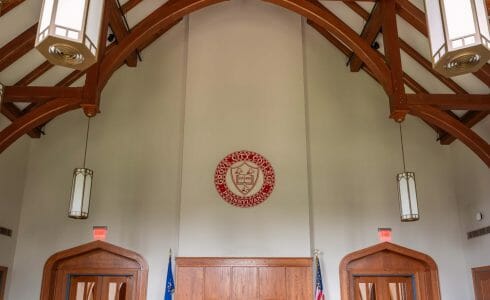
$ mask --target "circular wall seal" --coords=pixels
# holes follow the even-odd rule
[[[250,207],[255,206],[263,202],[269,197],[273,190],[275,185],[275,175],[274,170],[269,161],[260,154],[250,151],[242,150],[227,155],[218,165],[215,172],[214,181],[216,189],[222,198],[227,202],[235,206],[242,207]]]

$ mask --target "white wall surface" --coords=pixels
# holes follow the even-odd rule
[[[49,123],[46,137],[31,142],[26,184],[15,189],[23,200],[9,300],[38,299],[43,263],[54,252],[90,241],[92,225],[109,225],[109,242],[137,251],[145,257],[150,267],[148,299],[162,299],[168,247],[173,247],[182,256],[309,256],[311,232],[314,246],[321,250],[327,299],[339,299],[338,265],[345,254],[377,243],[377,227],[393,227],[394,242],[432,255],[439,267],[443,300],[471,299],[469,273],[463,250],[473,258],[488,252],[490,245],[482,244],[471,248],[481,254],[474,254],[468,250],[459,221],[457,199],[464,193],[456,191],[455,179],[461,181],[460,191],[474,186],[454,177],[451,161],[456,153],[436,143],[432,129],[410,116],[404,125],[408,169],[416,172],[421,221],[402,225],[399,220],[395,175],[402,168],[397,124],[388,119],[388,100],[382,89],[364,73],[352,73],[345,66],[346,58],[310,27],[302,28],[301,18],[291,13],[260,1],[237,0],[211,7],[191,15],[189,25],[181,23],[143,53],[144,61],[135,69],[123,68],[114,75],[102,96],[102,113],[93,120],[89,145],[88,164],[95,172],[90,219],[83,222],[66,218],[72,171],[82,162],[85,119],[80,111],[66,114]],[[216,165],[228,153],[244,149],[259,152],[269,159],[276,171],[276,188],[269,200],[252,209],[237,209],[220,199],[214,188],[213,176]],[[467,172],[478,182],[474,198],[487,196],[488,171],[478,159],[464,158],[470,161]],[[12,165],[19,159],[17,154],[10,159],[5,151],[0,160]],[[311,208],[313,219],[307,215]]]
[[[299,16],[269,4],[252,1],[234,1],[209,8],[193,15],[190,20],[187,93],[186,103],[180,244],[179,254],[183,256],[309,256],[309,221],[306,158],[303,70],[302,65],[301,20]],[[214,186],[214,173],[219,161],[228,154],[240,150],[250,150],[264,155],[271,163],[276,173],[276,187],[268,200],[257,206],[245,209],[232,206],[221,199]]]
[[[135,69],[124,67],[114,75],[102,95],[102,113],[92,121],[87,162],[87,167],[94,169],[94,180],[90,218],[84,221],[67,219],[68,203],[73,169],[82,164],[86,119],[80,110],[63,115],[50,123],[45,137],[31,143],[31,155],[25,192],[12,283],[8,300],[38,300],[43,266],[48,257],[56,252],[91,241],[91,230],[93,225],[107,225],[109,229],[107,241],[135,251],[144,256],[150,266],[148,299],[163,299],[164,276],[170,247],[175,248],[177,244],[178,210],[183,102],[184,88],[184,24],[181,23],[143,52],[144,61]]]
[[[486,227],[490,225],[490,171],[486,166],[478,157],[459,141],[455,141],[451,146],[453,158],[455,179],[455,192],[458,200],[461,219],[461,226],[464,233]],[[472,268],[490,265],[490,235],[482,236],[467,240],[465,236],[463,243],[468,272]],[[490,124],[488,117],[485,121],[473,128],[488,141],[490,138]],[[483,214],[483,218],[480,222],[476,220],[476,215],[479,211]]]
[[[0,266],[4,266],[8,268],[7,277],[7,292],[10,284],[16,244],[16,240],[18,235],[18,227],[22,203],[29,153],[29,137],[23,137],[17,141],[0,155],[0,226],[13,230],[12,238],[0,234]],[[0,119],[0,128],[4,128],[9,122],[1,116]]]

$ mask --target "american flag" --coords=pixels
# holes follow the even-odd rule
[[[323,290],[323,285],[322,280],[321,269],[319,260],[318,256],[315,256],[316,273],[315,284],[315,300],[325,300],[325,296]]]

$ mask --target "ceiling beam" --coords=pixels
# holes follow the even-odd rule
[[[0,4],[0,17],[4,15],[19,5],[25,1],[26,0],[9,0],[3,4]]]
[[[402,66],[399,40],[397,28],[396,13],[396,5],[394,0],[379,0],[380,12],[382,27],[386,61],[390,68],[392,88],[392,95],[389,94],[390,102],[390,117],[398,122],[403,121],[408,110],[404,84],[403,79],[403,71]]]
[[[367,22],[360,36],[367,41],[366,42],[372,45],[381,30],[383,18],[381,11],[381,6],[378,1],[375,5],[372,11],[367,20]],[[352,72],[358,72],[363,64],[362,60],[358,56],[354,54],[350,60],[350,68]]]
[[[15,102],[44,102],[54,98],[67,98],[80,100],[82,97],[82,92],[83,88],[77,87],[55,87],[33,86],[6,86],[4,93],[4,103]]]
[[[407,97],[409,105],[431,105],[439,108],[443,110],[462,110],[485,111],[490,111],[490,95],[486,94],[482,95],[470,94],[472,95],[454,94],[408,94]]]
[[[56,99],[46,103],[14,120],[10,125],[3,129],[0,133],[0,153],[2,152],[15,141],[23,135],[35,128],[43,124],[49,120],[61,114],[80,107],[80,102],[76,102],[71,99]]]
[[[19,118],[23,115],[22,111],[16,106],[12,103],[3,103],[0,109],[0,112],[5,116],[11,121],[13,122]],[[40,138],[42,134],[41,130],[38,128],[34,128],[26,132],[31,138]]]
[[[433,124],[451,134],[459,139],[484,161],[487,166],[490,167],[490,145],[477,134],[467,126],[458,120],[452,117],[447,113],[429,105],[411,105],[410,108],[413,115],[417,116],[426,121]]]
[[[124,19],[122,12],[122,8],[119,7],[118,0],[109,0],[111,4],[107,7],[110,11],[109,16],[109,23],[112,30],[116,38],[116,41],[120,41],[129,34],[129,31],[125,24]],[[137,67],[138,58],[137,49],[128,56],[126,60],[126,64],[130,67]]]
[[[471,128],[472,127],[486,118],[490,111],[470,111],[466,113],[460,118],[459,118],[462,123]],[[448,145],[455,141],[456,137],[445,132],[439,136],[439,140],[442,145]]]
[[[37,25],[34,25],[9,42],[0,49],[0,71],[2,71],[28,52],[34,47],[35,37],[37,29]]]

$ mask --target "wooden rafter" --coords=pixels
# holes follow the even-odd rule
[[[113,31],[117,41],[124,39],[128,35],[129,31],[126,26],[124,22],[124,17],[122,13],[122,9],[120,9],[117,0],[109,0],[110,3],[109,8],[109,23],[112,30]],[[136,50],[128,56],[126,60],[126,64],[131,67],[137,67],[138,57],[137,50]]]
[[[390,99],[391,118],[395,119],[398,122],[403,121],[408,110],[403,79],[403,73],[401,59],[400,47],[397,28],[396,13],[395,1],[391,0],[379,0],[384,44],[386,61],[390,67],[391,80],[393,93],[389,95]]]
[[[56,98],[71,98],[80,99],[82,95],[83,88],[75,87],[52,87],[30,86],[6,86],[4,93],[4,99],[5,103],[14,102],[44,102],[51,99]]]
[[[361,37],[366,40],[367,43],[372,44],[375,40],[381,30],[382,24],[383,19],[382,18],[381,6],[378,1],[375,5],[372,11],[367,20],[367,22],[361,34]],[[356,72],[360,70],[363,63],[361,59],[354,54],[350,60],[350,67],[351,71]]]
[[[430,105],[439,108],[443,110],[460,110],[485,111],[490,111],[490,95],[486,94],[484,95],[480,95],[472,94],[470,102],[468,99],[468,95],[458,94],[408,94],[407,96],[409,105]]]
[[[460,121],[454,118],[447,113],[436,108],[430,105],[411,105],[410,108],[413,115],[420,117],[420,118],[441,128],[455,136],[465,144],[486,163],[487,166],[490,167],[490,145],[467,126]]]
[[[34,25],[15,38],[0,49],[0,71],[2,71],[28,52],[34,47],[35,37],[37,26],[38,25]]]
[[[460,118],[459,118],[462,123],[471,128],[486,118],[490,112],[490,111],[470,111],[466,113]],[[447,133],[445,133],[440,135],[439,140],[442,145],[448,145],[455,141],[456,137]]]
[[[0,17],[4,15],[19,5],[25,1],[26,0],[9,0],[2,5],[1,3],[0,6]]]

